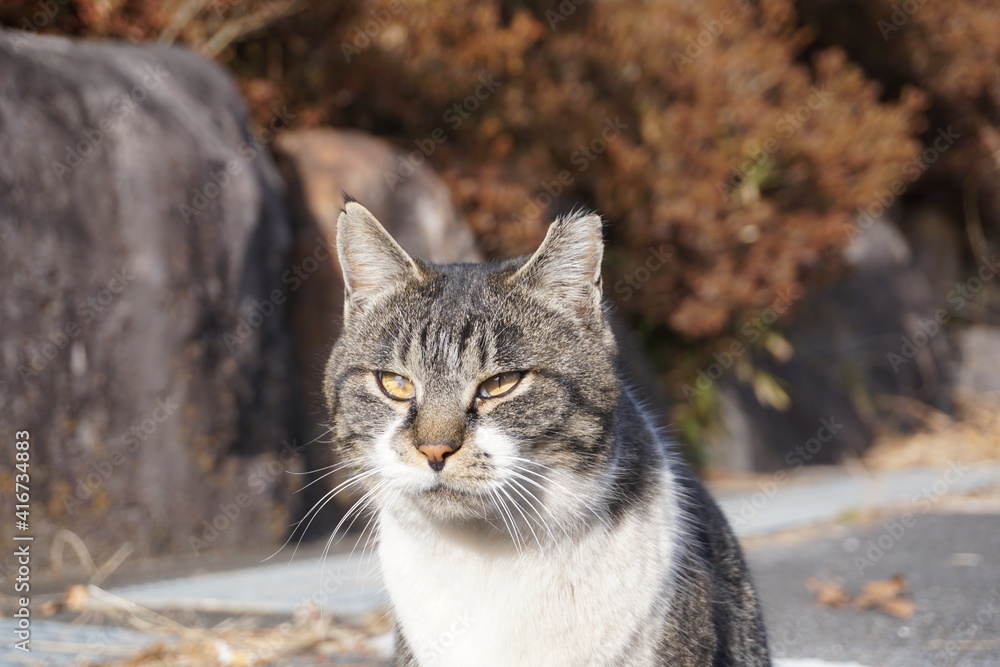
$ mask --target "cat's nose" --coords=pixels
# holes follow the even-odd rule
[[[445,464],[445,459],[460,448],[459,442],[454,444],[446,442],[431,442],[421,444],[417,446],[418,451],[426,457],[431,468],[436,471],[441,471]]]

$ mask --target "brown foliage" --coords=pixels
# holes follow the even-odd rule
[[[905,64],[905,76],[930,93],[938,107],[941,125],[954,123],[964,139],[942,160],[945,173],[965,191],[967,214],[978,216],[977,197],[981,196],[985,203],[984,222],[997,232],[1000,219],[1000,88],[997,75],[997,65],[1000,61],[1000,7],[990,0],[963,0],[951,3],[932,3],[894,4],[887,0],[879,0],[874,9],[881,19],[880,28],[896,59]],[[979,229],[972,229],[969,237],[976,255],[983,255],[989,249]]]
[[[642,3],[594,3],[569,14],[507,8],[499,3],[460,2],[444,10],[430,0],[411,3],[379,34],[399,30],[397,37],[373,43],[378,57],[357,56],[359,70],[372,63],[383,83],[375,100],[377,114],[401,122],[406,138],[425,139],[437,125],[448,129],[448,142],[434,158],[451,182],[461,205],[480,234],[490,240],[487,249],[506,254],[524,251],[537,240],[549,218],[547,193],[562,173],[574,198],[600,210],[610,220],[609,236],[615,244],[609,275],[627,310],[693,338],[718,333],[737,311],[769,304],[779,288],[797,285],[803,268],[821,264],[829,251],[847,241],[843,228],[853,210],[898,176],[900,165],[915,154],[921,97],[908,93],[898,105],[879,104],[877,88],[835,50],[819,54],[811,68],[794,62],[802,43],[791,2],[765,1],[758,9],[725,0],[651,7]],[[441,122],[455,103],[473,93],[484,71],[503,84],[454,130]],[[624,282],[645,260],[650,248],[662,246],[674,259],[635,291]],[[626,127],[599,153],[608,123]],[[375,2],[362,5],[361,15],[380,9]]]
[[[828,267],[834,251],[849,239],[843,231],[853,212],[898,177],[901,165],[917,153],[922,96],[910,90],[896,103],[880,102],[878,88],[836,49],[819,52],[809,65],[796,60],[809,37],[800,30],[792,0],[705,0],[649,4],[638,0],[565,2],[550,10],[533,2],[488,1],[364,0],[356,3],[178,2],[172,14],[143,0],[74,3],[60,31],[147,39],[164,30],[219,56],[238,72],[257,118],[263,122],[274,105],[288,104],[301,124],[350,124],[394,137],[422,162],[421,145],[435,148],[428,159],[444,174],[488,253],[523,253],[538,241],[552,214],[578,204],[597,208],[609,221],[608,289],[627,313],[692,338],[718,334],[739,314],[771,303],[779,289],[799,285],[806,269]],[[648,276],[642,266],[653,247],[670,254],[671,260]],[[256,31],[252,17],[267,9],[285,16]],[[250,28],[225,30],[228,22],[243,20]],[[500,86],[487,95],[482,81],[490,79]],[[225,46],[227,34],[243,40]]]
[[[965,197],[965,215],[978,218],[980,202],[987,235],[997,233],[1000,216],[1000,159],[1000,91],[995,68],[1000,59],[1000,31],[995,30],[1000,16],[1000,6],[990,0],[959,0],[947,3],[887,0],[818,0],[800,3],[805,21],[815,28],[823,45],[842,45],[852,59],[894,92],[901,86],[914,85],[927,92],[934,103],[929,113],[932,124],[927,143],[933,142],[936,127],[950,127],[962,137],[930,171],[923,185],[940,199],[954,196]],[[988,250],[978,230],[971,230],[970,239],[976,256]]]

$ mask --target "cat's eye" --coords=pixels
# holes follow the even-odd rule
[[[506,394],[513,390],[519,383],[524,376],[524,372],[517,371],[502,373],[489,378],[480,385],[477,391],[477,398],[484,399],[496,398]]]
[[[376,374],[380,387],[387,396],[393,399],[402,401],[412,399],[415,394],[415,388],[411,380],[401,375],[388,372],[378,371]]]

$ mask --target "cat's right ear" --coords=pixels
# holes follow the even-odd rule
[[[538,295],[556,309],[567,310],[575,315],[587,318],[602,312],[601,306],[602,292],[601,263],[603,254],[602,223],[599,216],[581,211],[563,219],[558,219],[551,224],[540,248],[509,279],[514,283],[523,283],[532,287]]]
[[[411,257],[400,247],[372,214],[364,206],[345,196],[346,202],[337,222],[337,252],[346,287],[345,312],[362,306],[380,293],[406,280],[422,278],[420,269]]]

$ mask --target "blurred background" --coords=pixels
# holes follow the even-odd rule
[[[161,664],[241,664],[199,633],[250,607],[194,607],[210,616],[135,620],[135,610],[102,598],[104,580],[121,585],[254,564],[289,538],[315,553],[335,528],[355,524],[356,495],[327,495],[342,478],[319,479],[316,470],[331,464],[319,389],[323,360],[338,332],[343,288],[332,247],[343,190],[370,207],[408,251],[438,261],[478,261],[532,252],[552,218],[582,206],[606,218],[605,291],[631,373],[686,456],[722,499],[758,570],[780,657],[854,658],[865,664],[1000,664],[1000,536],[1000,259],[1000,7],[988,0],[836,0],[482,1],[6,0],[0,4],[0,276],[0,433],[30,432],[32,566],[50,613],[66,625],[80,610],[115,609],[120,632],[171,631]],[[384,653],[384,617],[343,622],[258,661],[286,664],[325,645],[325,660]],[[0,501],[5,517],[14,516],[15,449],[3,446]],[[315,627],[311,604],[297,606],[296,631]],[[921,518],[919,530],[889,530],[907,511]],[[5,595],[14,574],[9,548],[0,554]],[[107,659],[118,638],[76,660]],[[5,518],[0,539],[7,546],[19,529]],[[272,630],[254,621],[253,642]]]

